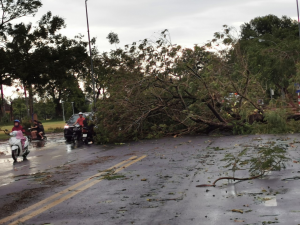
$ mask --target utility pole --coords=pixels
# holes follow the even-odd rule
[[[26,88],[24,83],[23,82],[24,89],[25,99],[27,112],[27,116],[30,118],[29,106],[27,105],[29,105],[28,102],[27,93]]]
[[[299,9],[298,0],[296,0],[297,8],[298,20],[299,34],[299,40],[300,38],[300,22],[299,13]]]
[[[3,86],[1,83],[1,108],[2,112],[1,113],[4,118],[5,115],[5,110],[4,95],[3,90]]]
[[[90,39],[89,25],[88,18],[87,2],[87,0],[85,0],[86,15],[87,25],[88,36],[89,44],[90,57],[91,61],[91,73],[93,88],[93,112],[95,109],[95,83],[94,79],[93,66],[92,53]]]
[[[63,121],[65,121],[64,108],[64,101],[61,101],[63,110]]]
[[[74,102],[70,102],[72,103],[73,114],[74,116]]]

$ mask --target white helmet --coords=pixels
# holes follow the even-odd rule
[[[77,113],[80,115],[83,115],[83,113],[81,112]]]

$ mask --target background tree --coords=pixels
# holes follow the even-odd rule
[[[284,16],[281,19],[274,15],[267,15],[267,16],[255,18],[248,23],[246,23],[241,26],[241,38],[240,43],[242,47],[243,55],[248,59],[249,69],[252,73],[259,73],[260,75],[259,81],[267,88],[277,89],[277,96],[283,92],[290,104],[294,107],[293,98],[294,87],[294,83],[299,83],[299,78],[296,72],[296,66],[299,62],[299,52],[300,46],[299,39],[298,22]]]
[[[36,113],[39,119],[40,120],[44,120],[51,119],[55,117],[55,106],[52,100],[48,98],[47,99],[45,98],[46,99],[41,99],[34,104],[35,113]]]
[[[84,66],[83,62],[87,56],[86,51],[86,43],[81,41],[80,37],[77,39],[69,39],[57,33],[61,28],[65,27],[64,20],[56,16],[52,16],[51,12],[48,12],[39,22],[38,26],[34,27],[30,24],[26,25],[22,23],[14,26],[10,25],[8,30],[8,34],[13,37],[12,41],[6,44],[7,48],[12,54],[14,57],[14,64],[16,65],[15,76],[20,79],[29,92],[29,100],[30,116],[33,112],[33,94],[36,90],[41,95],[42,95],[48,92],[52,94],[52,97],[59,96],[53,99],[56,109],[56,115],[61,114],[61,107],[59,102],[61,98],[61,92],[70,85],[74,85],[72,82],[68,83],[66,82],[72,75],[75,79],[77,77],[73,75],[79,72]],[[58,95],[54,94],[56,89],[58,89]],[[78,81],[75,85],[78,86]]]
[[[0,37],[6,39],[5,32],[8,24],[14,20],[22,17],[30,15],[34,15],[37,11],[42,5],[41,1],[39,0],[0,0]]]
[[[27,110],[26,103],[24,98],[19,97],[15,99],[14,99],[12,103],[13,107],[13,114],[14,118],[19,119],[23,118],[27,116]]]

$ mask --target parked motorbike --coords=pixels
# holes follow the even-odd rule
[[[4,133],[10,136],[9,143],[11,149],[12,155],[12,157],[15,163],[17,161],[17,157],[22,156],[24,161],[25,160],[26,160],[27,155],[31,152],[28,150],[28,146],[29,142],[28,138],[25,135],[25,141],[23,151],[22,149],[22,145],[21,140],[16,138],[17,134],[18,131],[14,131],[10,132],[7,130],[5,130]]]
[[[35,132],[32,131],[35,129],[29,128],[28,129],[30,133],[31,134],[26,137],[30,140],[28,141],[31,142],[33,140],[41,140],[46,141],[47,139],[47,137],[44,133],[43,138],[42,140],[40,136],[40,135],[36,133],[36,134],[34,134]]]

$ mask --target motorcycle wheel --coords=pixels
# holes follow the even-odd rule
[[[72,143],[73,141],[74,146],[77,146],[78,142],[78,137],[77,136],[73,136],[72,139]]]
[[[15,163],[17,160],[17,150],[12,150],[12,157]]]

